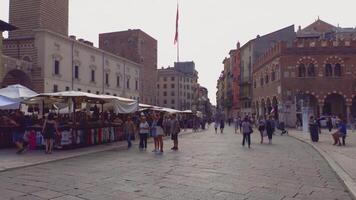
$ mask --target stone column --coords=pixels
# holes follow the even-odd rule
[[[320,118],[320,115],[321,117],[323,113],[323,109],[324,105],[323,104],[319,104],[319,113],[318,113]]]
[[[352,119],[350,118],[352,118],[351,113],[351,108],[352,106],[351,105],[347,105],[346,107],[346,111],[347,123],[350,124],[352,123]]]

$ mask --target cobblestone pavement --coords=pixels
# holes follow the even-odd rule
[[[225,134],[216,134],[211,131],[188,135],[180,138],[180,151],[176,152],[170,151],[171,141],[165,141],[166,149],[164,155],[156,155],[151,152],[151,148],[145,152],[140,152],[136,147],[130,150],[113,150],[31,167],[0,173],[0,199],[12,199],[17,200],[32,199],[78,200],[83,199],[96,200],[107,199],[124,200],[128,199],[147,200],[162,199],[166,200],[215,199],[249,199],[270,200],[308,199],[315,200],[338,199],[342,200],[351,199],[349,195],[335,174],[317,152],[307,145],[287,136],[275,136],[273,145],[258,144],[258,134],[253,133],[253,144],[251,149],[240,147],[241,134],[232,134],[232,130],[228,128]]]

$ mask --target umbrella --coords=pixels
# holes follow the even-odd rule
[[[22,100],[33,97],[39,94],[31,90],[24,86],[18,84],[16,85],[11,85],[5,88],[0,89],[0,95],[13,99],[18,100]]]
[[[19,109],[19,107],[20,103],[17,101],[13,99],[3,96],[0,95],[0,110],[10,110]]]

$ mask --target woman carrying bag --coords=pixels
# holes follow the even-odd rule
[[[58,136],[59,134],[58,127],[57,123],[54,118],[54,114],[50,113],[45,121],[43,125],[42,134],[43,132],[43,137],[45,141],[46,150],[45,153],[47,154],[51,154],[53,149],[53,143],[57,132]]]

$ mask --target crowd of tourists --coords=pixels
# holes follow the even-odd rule
[[[230,127],[233,122],[235,134],[239,133],[243,134],[242,145],[243,147],[247,143],[248,147],[251,148],[251,135],[254,131],[255,126],[259,132],[261,140],[260,141],[261,145],[264,141],[264,138],[267,137],[268,139],[268,143],[272,145],[272,138],[275,133],[276,129],[280,129],[282,135],[287,133],[284,127],[284,124],[279,122],[275,119],[273,113],[263,118],[262,117],[257,120],[250,116],[246,116],[242,118],[238,116],[232,119],[229,119],[227,123]],[[216,117],[214,125],[215,133],[218,134],[218,128],[223,135],[226,122],[223,117]]]
[[[25,152],[28,150],[29,137],[28,132],[29,127],[36,127],[41,130],[44,145],[46,154],[51,154],[58,140],[61,136],[61,132],[58,128],[64,124],[70,124],[75,127],[84,129],[95,124],[115,124],[122,127],[124,136],[127,142],[128,148],[132,148],[132,140],[139,139],[139,150],[147,150],[147,140],[152,137],[154,142],[154,147],[153,152],[159,153],[163,153],[163,136],[169,136],[173,142],[172,150],[177,151],[178,149],[178,135],[181,130],[181,125],[190,120],[189,117],[180,117],[179,121],[177,114],[170,114],[152,111],[138,112],[133,114],[117,115],[111,112],[102,112],[100,113],[98,109],[94,109],[93,112],[84,112],[86,111],[77,112],[75,116],[75,121],[78,123],[73,123],[73,117],[66,114],[51,113],[47,114],[41,119],[36,115],[24,115],[24,113],[20,111],[1,111],[0,120],[0,127],[7,128],[11,134],[13,143],[16,145],[18,155]],[[190,128],[186,126],[182,126],[185,128]]]

